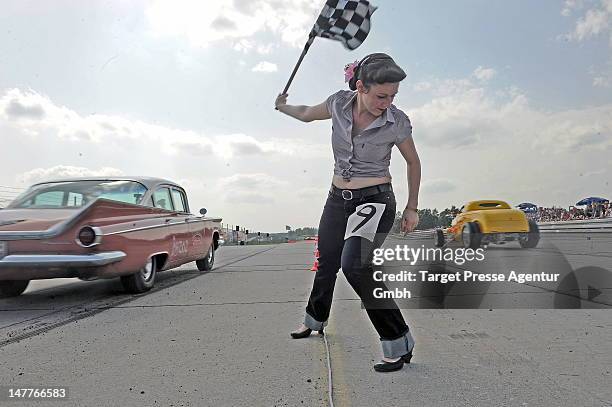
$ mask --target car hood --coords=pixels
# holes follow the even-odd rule
[[[6,209],[0,210],[0,232],[27,231],[43,231],[48,229],[57,224],[62,222],[78,213],[81,208],[74,209]]]

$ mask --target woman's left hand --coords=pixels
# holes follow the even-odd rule
[[[406,208],[403,212],[401,228],[401,232],[407,233],[413,231],[416,227],[419,222],[419,217],[417,211],[413,209]]]

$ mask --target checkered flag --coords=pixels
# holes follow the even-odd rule
[[[370,30],[370,18],[376,7],[370,5],[369,1],[363,0],[327,0],[325,5],[311,31],[309,37],[284,89],[281,94],[286,94],[291,84],[300,65],[313,42],[316,37],[328,38],[342,42],[347,49],[353,50],[360,46],[366,38]]]
[[[325,5],[318,18],[310,34],[311,40],[316,36],[341,41],[346,48],[350,50],[354,50],[362,44],[366,38],[370,30],[370,18],[376,7],[370,5],[369,1],[363,0],[327,0]]]

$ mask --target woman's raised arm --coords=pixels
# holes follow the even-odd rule
[[[317,120],[323,120],[330,119],[331,115],[328,110],[325,102],[313,106],[299,105],[289,105],[286,103],[288,94],[279,94],[275,102],[275,108],[285,114],[304,122],[309,122]]]

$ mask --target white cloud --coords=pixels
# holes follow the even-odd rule
[[[584,15],[576,21],[573,31],[561,37],[569,40],[579,42],[598,36],[602,34],[609,33],[610,46],[612,47],[612,32],[611,28],[612,20],[612,0],[601,0],[597,6],[587,9]],[[565,7],[562,11],[562,15],[569,16],[572,10],[583,7],[583,2],[578,2],[566,1]]]
[[[478,66],[473,72],[473,76],[480,81],[485,82],[493,78],[496,74],[496,73],[495,69],[489,68],[483,68],[482,66]]]
[[[267,73],[276,72],[278,71],[278,67],[276,64],[265,61],[261,61],[263,62],[260,62],[252,68],[253,73],[254,72],[263,72]]]
[[[550,153],[559,154],[571,152],[576,153],[583,151],[587,154],[593,151],[604,151],[612,149],[612,105],[604,105],[604,106],[553,113],[539,113],[536,128],[530,130],[539,136],[533,140],[533,147]]]
[[[245,134],[205,135],[189,130],[171,128],[116,116],[111,116],[99,114],[83,116],[72,110],[55,104],[47,97],[31,90],[9,89],[4,95],[0,94],[0,123],[3,119],[8,125],[22,133],[34,138],[57,138],[74,144],[86,143],[124,146],[128,143],[158,146],[160,155],[180,156],[185,154],[199,156],[214,155],[225,159],[237,156],[276,154],[281,155],[291,155],[303,148],[303,142],[294,139],[289,141],[271,140],[261,141]]]
[[[597,76],[593,78],[593,86],[595,87],[599,87],[608,88],[612,87],[612,79],[609,77],[599,76]]]
[[[275,0],[220,0],[203,2],[198,0],[157,0],[150,5],[146,13],[153,34],[161,36],[184,36],[195,46],[207,46],[218,41],[224,40],[235,41],[241,51],[253,49],[241,41],[245,39],[257,41],[254,37],[257,33],[268,32],[279,36],[283,42],[296,46],[302,46],[321,6],[321,2],[317,0],[294,0],[290,2]]]
[[[602,151],[612,148],[612,105],[554,112],[540,111],[530,106],[527,95],[514,87],[494,92],[467,79],[443,80],[431,79],[433,99],[423,105],[406,109],[412,121],[415,141],[440,150],[501,148],[508,140],[526,142],[539,149],[557,153],[575,151],[579,149],[594,149]]]
[[[584,1],[582,0],[566,0],[564,4],[564,7],[561,12],[562,15],[567,17],[570,16],[573,11],[581,9],[584,5]]]
[[[433,85],[430,82],[426,81],[416,83],[413,87],[414,91],[419,92],[427,91],[431,90]]]
[[[63,165],[59,165],[48,168],[36,168],[21,174],[16,177],[18,182],[30,185],[39,182],[56,179],[79,177],[115,176],[119,176],[124,175],[122,171],[118,169],[110,167],[104,167],[97,170],[93,170],[85,167],[80,167]]]

